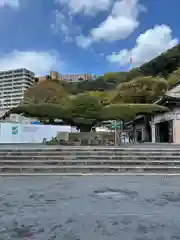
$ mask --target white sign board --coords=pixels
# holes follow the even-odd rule
[[[180,112],[169,112],[164,114],[158,115],[154,117],[152,122],[156,124],[157,123],[165,121],[174,120],[180,120]]]
[[[0,123],[1,134],[0,135],[0,143],[42,143],[44,138],[48,139],[46,140],[50,140],[53,138],[51,137],[56,137],[58,132],[77,132],[77,130],[76,129],[71,127],[72,126],[44,125],[22,124],[18,123],[17,124],[7,123],[6,123]]]

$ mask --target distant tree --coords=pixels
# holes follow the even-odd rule
[[[98,77],[97,79],[88,81],[84,80],[85,81],[79,81],[77,84],[77,89],[79,89],[79,92],[90,91],[102,91],[107,90],[109,89],[109,85],[108,84],[104,79],[103,77]]]
[[[114,95],[114,91],[90,91],[86,93],[93,97],[97,97],[101,102],[103,105],[106,105],[110,103]]]
[[[40,82],[36,85],[26,90],[24,96],[23,104],[33,104],[52,103],[60,103],[62,99],[63,98],[67,96],[67,93],[64,89],[59,83],[58,81],[50,81],[46,80],[41,82]]]
[[[109,82],[116,83],[117,79],[117,73],[115,72],[108,72],[104,74],[103,78],[104,80]]]
[[[148,77],[139,77],[129,82],[126,82],[118,85],[117,89],[117,93],[113,100],[111,101],[114,103],[122,102],[129,103],[152,103],[157,100],[160,96],[164,95],[167,90],[168,86],[168,85],[167,81],[161,78],[154,78],[150,76]]]
[[[81,77],[77,80],[81,81],[85,80]]]
[[[180,67],[180,44],[179,44],[174,47],[168,50],[167,52],[163,53],[150,61],[150,62],[143,64],[139,69],[144,73],[147,75],[157,76],[159,75],[165,78],[167,78],[170,73],[171,73],[179,67]]]
[[[39,78],[38,77],[34,77],[34,82],[37,84],[39,82]]]
[[[180,82],[180,68],[178,68],[178,69],[174,71],[169,75],[167,80],[168,80],[169,87],[170,87],[177,83],[178,82]]]
[[[46,75],[45,79],[46,77],[46,80],[52,80],[52,77],[50,75]]]

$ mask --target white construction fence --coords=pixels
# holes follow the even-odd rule
[[[73,127],[69,126],[57,125],[47,125],[31,124],[11,123],[6,123],[2,122],[1,124],[0,122],[0,143],[42,143],[44,138],[49,141],[50,140],[57,135],[58,132],[77,132],[77,129]]]

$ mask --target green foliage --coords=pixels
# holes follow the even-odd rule
[[[168,80],[169,87],[171,87],[175,84],[180,81],[180,68],[178,68],[178,69],[174,71],[169,75],[167,80]]]
[[[106,91],[113,90],[115,89],[117,84],[121,81],[119,77],[119,74],[114,73],[114,76],[108,77],[106,75],[104,76],[100,76],[93,80],[85,81],[87,80],[76,82],[70,82],[60,81],[60,83],[66,91],[67,91],[71,94],[74,94],[83,93],[87,91]],[[123,80],[124,82],[124,77]],[[126,72],[125,74],[127,74]]]
[[[21,104],[34,104],[53,103],[61,103],[61,101],[66,95],[67,97],[67,93],[64,88],[60,85],[58,81],[52,80],[45,80],[30,88],[25,92],[23,103]]]
[[[100,91],[109,90],[113,88],[115,86],[113,86],[106,81],[103,77],[99,77],[95,80],[89,81],[82,81],[78,83],[78,88],[83,90],[80,91],[82,92],[83,91],[95,91],[93,90]]]
[[[52,137],[52,138],[48,143],[48,145],[58,145],[58,143],[56,137]]]
[[[113,99],[114,95],[116,92],[114,91],[90,91],[85,93],[93,97],[95,97],[99,99],[103,105],[107,105],[110,104],[111,100]]]
[[[144,64],[139,68],[141,72],[145,75],[150,75],[155,76],[159,75],[163,77],[167,78],[169,74],[176,70],[179,66],[180,68],[180,44],[179,44],[174,47],[166,52],[155,58],[149,62]]]
[[[108,72],[104,74],[103,79],[108,81],[110,79],[115,79],[117,77],[115,72]]]
[[[122,102],[127,103],[151,103],[155,102],[158,98],[164,95],[167,90],[168,86],[168,84],[166,80],[158,78],[154,78],[150,76],[146,77],[139,77],[129,82],[122,83],[118,85],[117,89],[118,91],[116,95],[112,101],[112,103]]]
[[[117,83],[129,82],[130,81],[138,77],[140,77],[147,76],[145,75],[141,72],[139,68],[134,68],[128,72],[122,73],[123,72],[117,73],[117,76],[119,76],[119,81]]]
[[[154,104],[112,104],[103,108],[101,115],[102,116],[102,120],[126,120],[130,120],[134,119],[137,115],[142,114],[150,114],[159,113],[163,112],[168,111],[168,108]]]
[[[151,76],[155,77],[159,76],[167,79],[169,75],[175,71],[180,67],[180,44],[171,49],[152,60],[144,64],[140,67],[134,68],[128,72],[106,72],[103,76],[99,76],[94,80],[82,81],[76,82],[58,81],[57,90],[60,86],[62,87],[60,97],[63,93],[63,89],[67,93],[71,94],[75,94],[82,93],[88,91],[110,91],[115,89],[121,83],[128,82],[141,77],[146,77]],[[47,96],[43,97],[38,93],[33,100],[39,103],[39,97],[41,101],[42,104],[43,99],[47,100]],[[170,86],[178,81],[173,78],[175,77],[170,77],[174,80],[169,80],[169,84]],[[48,103],[50,98],[52,103],[56,100],[51,97],[48,97]],[[52,81],[46,80],[49,82],[55,82],[57,81]],[[50,76],[46,78],[50,80]]]
[[[59,116],[63,116],[64,119],[67,119],[71,117],[71,115],[68,108],[65,108],[58,104],[50,104],[46,103],[48,104],[39,104],[21,105],[11,109],[10,112],[11,113],[15,113],[19,114],[23,113],[25,116],[42,118],[44,119],[48,119],[52,118],[55,119],[61,117]]]
[[[72,116],[72,118],[76,118],[91,119],[98,119],[102,108],[103,106],[101,102],[97,97],[93,97],[86,94],[80,94],[71,100],[71,105],[70,109]]]
[[[69,105],[65,108],[58,104],[28,105],[20,106],[12,109],[11,112],[14,113],[23,113],[27,116],[48,119],[62,119],[68,124],[79,127],[81,129],[89,131],[92,127],[94,125],[98,122],[109,120],[129,120],[135,118],[139,114],[155,114],[153,113],[168,111],[168,109],[164,107],[154,104],[113,104],[104,106],[99,102],[97,98],[88,96],[82,94],[71,100],[71,106],[69,109]]]

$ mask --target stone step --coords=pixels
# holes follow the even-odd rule
[[[29,149],[24,148],[18,149],[0,149],[0,175],[6,174],[43,174],[71,174],[69,175],[78,174],[142,174],[152,174],[156,173],[161,174],[180,174],[180,148],[169,148],[165,149],[151,148],[130,148],[104,147],[84,147],[60,147],[34,148]]]
[[[50,165],[39,165],[35,166],[33,164],[32,166],[26,165],[12,165],[12,166],[5,164],[7,165],[4,165],[0,166],[0,169],[7,168],[17,168],[24,169],[28,168],[47,169],[53,168],[52,169],[58,168],[56,169],[60,168],[64,169],[73,168],[81,169],[82,168],[88,168],[86,169],[93,168],[98,169],[102,168],[109,169],[113,168],[120,169],[140,169],[144,168],[153,169],[172,169],[180,169],[180,166],[165,166],[149,165],[144,164],[144,166],[139,166],[135,165],[129,166],[124,165],[118,166],[112,166],[104,165],[106,166],[90,165],[92,166],[84,165],[77,165],[79,166],[73,165],[62,165],[58,166]]]
[[[39,161],[39,160],[46,161],[46,160],[50,161],[54,160],[65,161],[70,161],[72,160],[77,161],[81,160],[88,161],[96,160],[99,161],[104,160],[109,161],[116,160],[120,161],[125,160],[131,160],[136,161],[140,160],[144,161],[151,160],[165,161],[172,160],[170,161],[180,160],[180,156],[170,155],[172,156],[161,155],[163,156],[153,155],[155,156],[149,155],[122,155],[116,156],[118,155],[113,155],[109,156],[103,155],[77,156],[75,155],[71,156],[67,155],[61,156],[62,155],[58,156],[38,155],[34,155],[32,156],[26,155],[15,156],[9,155],[5,155],[7,156],[0,156],[0,161],[9,161],[13,160],[20,161],[25,160],[30,161],[34,160]]]
[[[58,153],[56,152],[61,153],[61,152],[68,153],[72,153],[72,154],[77,153],[81,153],[90,152],[88,153],[95,152],[106,152],[104,153],[111,152],[132,152],[136,153],[141,152],[147,153],[154,152],[162,153],[163,152],[180,152],[180,148],[160,148],[162,149],[156,148],[146,148],[148,149],[142,148],[108,148],[110,147],[102,148],[86,148],[88,147],[80,148],[75,148],[71,147],[73,148],[43,148],[39,149],[31,148],[33,149],[17,148],[18,149],[12,148],[7,149],[5,148],[0,148],[0,153],[11,153],[9,152],[18,153]]]
[[[100,173],[105,173],[109,172],[114,173],[120,172],[124,173],[128,172],[135,173],[143,172],[144,173],[150,173],[154,172],[159,173],[163,172],[164,173],[180,173],[180,167],[168,166],[164,167],[160,166],[131,166],[99,166],[70,166],[26,166],[20,165],[22,166],[0,166],[0,176],[2,171],[2,173],[5,173],[34,173],[47,173],[89,173],[93,172]]]
[[[145,151],[141,150],[137,151],[52,151],[48,150],[50,151],[2,151],[0,152],[0,156],[9,155],[96,155],[127,155],[131,154],[140,155],[142,154],[147,155],[151,154],[152,155],[180,155],[180,150],[172,151]]]
[[[63,152],[68,153],[78,153],[95,152],[121,152],[136,152],[134,153],[141,152],[176,152],[180,152],[180,148],[178,149],[168,149],[170,148],[164,149],[134,149],[136,148],[128,149],[120,149],[122,148],[113,149],[109,148],[105,149],[69,149],[53,149],[49,148],[51,149],[0,149],[0,153],[17,152],[17,153],[21,152],[26,153],[35,153],[39,152],[40,153],[46,153],[50,152],[51,153],[55,152],[59,153]]]
[[[88,160],[29,160],[1,160],[0,162],[0,166],[5,166],[3,165],[9,166],[18,165],[16,166],[23,165],[28,165],[33,166],[38,165],[42,166],[47,165],[50,167],[52,165],[65,165],[63,166],[72,165],[97,165],[108,165],[112,166],[117,165],[117,166],[126,165],[126,166],[133,165],[155,165],[161,165],[165,166],[172,165],[180,166],[180,160],[175,160],[171,161],[169,160],[165,161],[161,160],[145,160],[147,161],[139,160],[135,160],[137,161],[131,160],[90,160],[86,159]]]
[[[149,172],[151,173],[145,172],[107,172],[100,172],[82,173],[61,173],[51,173],[45,172],[47,173],[37,172],[26,172],[10,173],[6,172],[0,173],[0,177],[8,176],[12,177],[14,176],[18,177],[29,176],[66,176],[70,177],[77,176],[164,176],[165,180],[168,176],[180,176],[180,172],[172,173],[167,173],[167,171],[163,172],[163,171],[159,172]]]
[[[95,149],[97,148],[91,149],[86,148],[78,149],[68,149],[64,148],[54,149],[50,148],[44,149],[20,149],[22,148],[16,149],[8,149],[0,148],[0,152],[74,152],[110,152],[137,152],[141,151],[146,152],[180,152],[180,148],[176,149],[164,148],[159,149],[157,148],[152,149],[150,148],[146,149],[142,148],[141,149],[133,148],[118,148],[112,149],[114,148],[108,148],[108,147],[104,149]]]
[[[36,156],[41,157],[39,156],[46,157],[44,156],[51,157],[55,157],[59,156],[61,157],[65,156],[74,157],[87,157],[100,156],[104,157],[104,156],[108,157],[115,156],[119,157],[130,156],[139,156],[152,157],[156,156],[163,157],[180,156],[180,152],[147,152],[149,153],[140,152],[136,153],[132,152],[124,152],[120,153],[108,152],[107,153],[103,152],[93,152],[91,153],[87,152],[83,153],[79,153],[61,152],[62,153],[54,152],[46,152],[48,153],[40,152],[29,152],[31,153],[25,152],[8,152],[6,153],[0,153],[0,159],[4,157],[24,157],[24,156],[28,157],[32,157]]]

